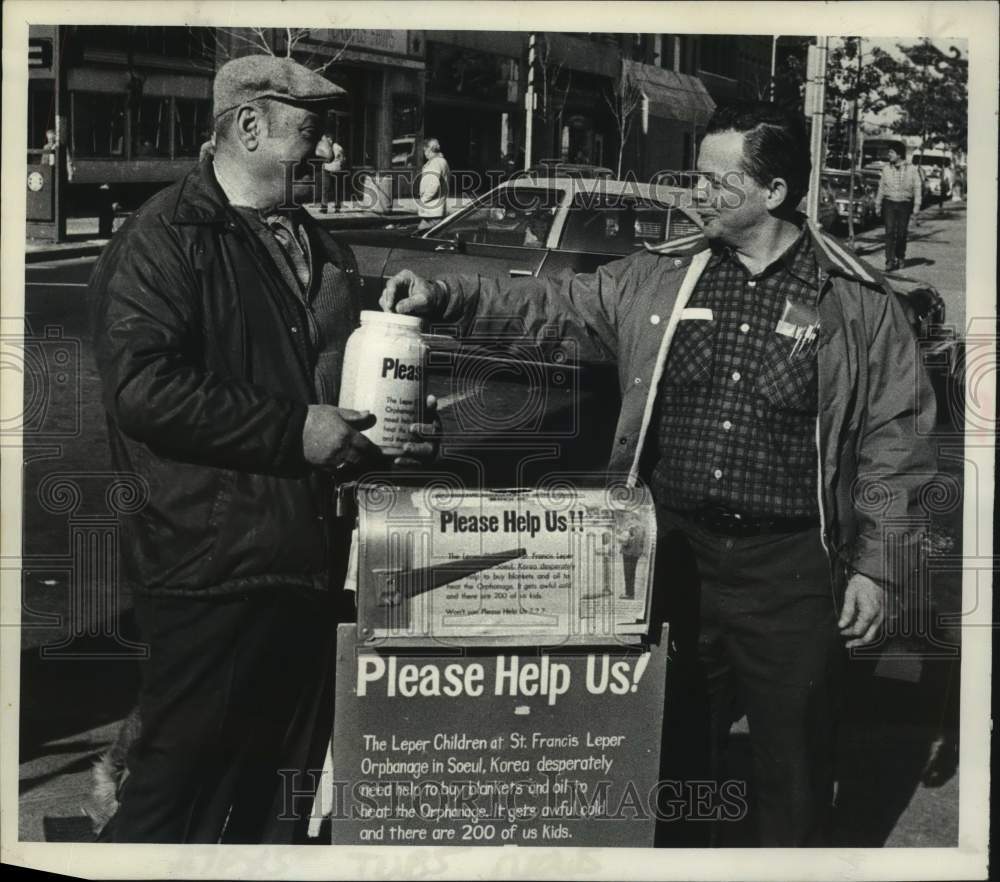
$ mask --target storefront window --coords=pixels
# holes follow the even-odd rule
[[[50,81],[38,80],[29,80],[28,111],[28,145],[29,149],[41,148],[46,142],[46,129],[55,128],[55,102],[54,83]]]
[[[115,25],[111,26],[72,26],[72,32],[76,38],[89,49],[94,49],[163,55],[187,58],[210,58],[214,53],[215,40],[209,28],[184,27],[134,26]]]
[[[407,95],[398,95],[393,98],[392,113],[392,134],[391,167],[396,168],[412,167],[417,164],[416,146],[420,124],[419,114],[420,106],[415,97]]]
[[[509,84],[517,80],[517,65],[506,57],[429,41],[427,58],[428,72],[428,89],[435,92],[495,103],[509,103],[511,99]]]
[[[132,134],[132,157],[144,157],[170,156],[170,99],[159,97],[145,97],[138,103],[138,112],[133,119]]]
[[[198,156],[201,144],[209,138],[211,133],[210,102],[206,100],[175,99],[175,155],[179,157]]]
[[[94,93],[74,91],[71,95],[72,123],[72,150],[76,157],[124,157],[126,108],[126,96],[122,94]]]

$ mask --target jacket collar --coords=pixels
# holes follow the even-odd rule
[[[874,285],[888,289],[884,276],[873,268],[865,264],[837,240],[823,231],[813,221],[809,220],[806,223],[814,245],[814,253],[821,276],[837,275],[867,285]]]
[[[178,194],[171,220],[175,224],[218,224],[225,223],[227,219],[228,202],[215,177],[211,160],[207,159],[200,163],[184,178]]]
[[[806,219],[805,226],[813,244],[813,251],[821,277],[837,275],[865,284],[888,288],[883,275],[873,268],[865,264],[838,241],[821,230],[813,221]],[[655,246],[646,245],[646,250],[651,253],[676,257],[690,257],[709,248],[708,240],[700,233]]]
[[[171,220],[176,224],[222,224],[230,221],[232,208],[214,173],[213,163],[210,158],[201,162],[186,176],[181,185]],[[299,206],[286,214],[301,223],[306,212]]]

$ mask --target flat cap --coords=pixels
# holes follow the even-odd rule
[[[269,55],[249,55],[232,60],[223,65],[216,74],[214,85],[214,116],[218,116],[247,102],[263,98],[271,98],[306,107],[319,107],[330,103],[346,92],[322,76],[289,58],[281,58]]]

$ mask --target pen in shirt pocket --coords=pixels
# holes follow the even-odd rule
[[[776,333],[789,337],[794,341],[790,356],[794,358],[812,354],[818,335],[818,330],[820,322],[818,309],[814,305],[796,300],[787,299],[782,315],[775,327]]]

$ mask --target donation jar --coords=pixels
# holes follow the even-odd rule
[[[425,366],[427,347],[421,334],[422,320],[418,317],[378,311],[361,311],[361,325],[349,338],[345,353],[339,406],[360,411],[370,411],[376,418],[375,426],[363,432],[388,455],[401,456],[412,423],[421,421],[425,397]]]

